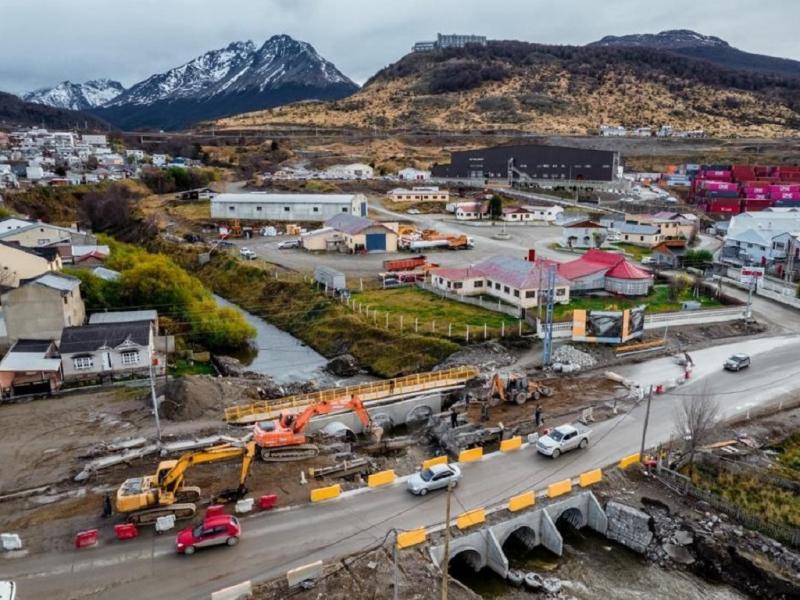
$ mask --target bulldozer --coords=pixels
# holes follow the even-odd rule
[[[530,380],[526,375],[518,373],[509,373],[504,381],[498,372],[491,379],[486,398],[490,406],[495,406],[502,402],[513,402],[519,405],[524,405],[529,399],[538,400],[542,397],[551,397],[554,391],[548,386],[543,385],[539,382]]]
[[[312,417],[339,411],[354,411],[362,424],[365,432],[369,433],[374,441],[380,441],[383,431],[379,426],[375,425],[361,402],[358,398],[323,401],[309,406],[301,414],[281,414],[277,419],[258,422],[254,425],[253,438],[259,450],[261,459],[269,462],[299,460],[319,455],[319,447],[309,441],[304,431]]]
[[[223,491],[222,496],[228,499],[244,497],[246,490],[245,484],[256,450],[255,443],[251,441],[246,444],[225,444],[183,454],[179,459],[161,461],[154,475],[131,478],[124,481],[117,491],[116,498],[116,512],[127,514],[129,522],[139,525],[155,523],[159,517],[174,515],[177,520],[194,517],[196,511],[195,502],[200,498],[201,492],[199,487],[185,485],[185,473],[191,466],[242,458],[238,489]]]

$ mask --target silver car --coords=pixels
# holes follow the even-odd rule
[[[462,476],[460,468],[456,465],[446,464],[438,464],[417,472],[410,477],[407,481],[408,490],[413,494],[422,496],[426,495],[429,491],[445,488],[452,482],[454,486],[458,484]]]

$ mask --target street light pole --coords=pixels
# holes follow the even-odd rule
[[[646,436],[648,425],[650,413],[653,390],[652,384],[649,388],[647,396],[647,401],[645,418],[643,428],[641,444],[640,453],[640,461],[644,456],[645,446],[646,440]]]
[[[398,600],[399,596],[398,595],[398,532],[396,528],[394,531],[393,558],[394,580],[393,599]]]
[[[442,569],[443,575],[441,591],[441,600],[447,600],[448,596],[449,564],[450,534],[451,502],[452,489],[453,487],[451,481],[447,486],[446,509],[445,532],[445,543],[443,563]]]

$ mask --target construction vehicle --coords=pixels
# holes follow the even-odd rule
[[[487,399],[491,406],[495,406],[501,402],[513,402],[519,405],[525,404],[529,399],[538,400],[542,397],[550,397],[553,392],[552,388],[542,385],[541,382],[529,380],[527,376],[519,373],[512,373],[508,374],[504,382],[499,373],[496,373],[491,380],[488,390]]]
[[[196,510],[195,502],[200,498],[201,491],[199,487],[185,485],[185,473],[191,466],[242,458],[238,489],[225,491],[220,495],[227,499],[240,498],[246,493],[245,483],[256,451],[256,445],[252,441],[245,444],[225,444],[183,454],[179,459],[160,461],[155,475],[126,479],[118,490],[116,497],[116,512],[127,514],[129,522],[136,524],[154,524],[159,517],[174,515],[177,520],[194,517]]]
[[[299,414],[283,413],[276,419],[257,422],[254,426],[254,439],[262,459],[268,462],[298,460],[319,455],[319,447],[309,441],[304,431],[312,417],[339,411],[354,411],[361,422],[366,432],[379,440],[382,433],[381,428],[373,424],[369,415],[358,397],[346,397],[325,401],[310,405]]]

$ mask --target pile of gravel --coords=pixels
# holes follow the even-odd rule
[[[589,354],[581,351],[569,345],[560,345],[553,353],[553,369],[557,372],[569,373],[593,367],[597,364],[597,360]]]

